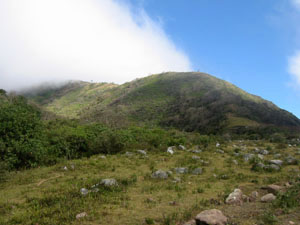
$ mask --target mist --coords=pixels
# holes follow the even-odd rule
[[[129,4],[122,1],[105,0],[0,0],[0,88],[8,90],[14,90],[46,82],[56,83],[68,80],[81,80],[85,81],[122,83],[151,74],[169,71],[191,71],[191,64],[189,58],[183,51],[175,45],[165,32],[161,23],[149,17],[143,9],[133,9]]]

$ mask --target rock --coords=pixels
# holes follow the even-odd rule
[[[224,151],[219,149],[217,149],[216,152],[222,154],[224,154]]]
[[[181,182],[181,178],[177,177],[175,177],[173,181],[173,183],[177,183]]]
[[[295,225],[295,222],[291,221],[289,221],[289,224],[291,225]]]
[[[269,153],[269,151],[267,150],[260,150],[259,153],[263,155],[268,155]]]
[[[227,221],[228,221],[227,217],[225,217],[221,211],[216,209],[210,209],[212,210],[207,210],[203,211],[199,214],[197,215],[195,219],[197,225],[226,225]]]
[[[260,153],[260,149],[256,148],[254,150],[255,153]]]
[[[133,156],[135,154],[131,152],[126,152],[125,155],[129,157]]]
[[[258,154],[257,157],[262,160],[264,159],[264,155],[260,154]]]
[[[81,212],[83,213],[80,213],[76,215],[76,219],[80,219],[86,217],[87,215],[87,213],[85,212]]]
[[[242,197],[243,202],[250,202],[250,197],[248,197],[248,196],[243,194]]]
[[[165,171],[159,170],[157,171],[152,174],[152,178],[161,179],[167,179],[168,177],[168,175]]]
[[[91,192],[97,193],[98,191],[99,193],[99,188],[94,188],[90,190],[92,191]]]
[[[217,148],[220,147],[220,143],[217,142],[216,145]]]
[[[75,169],[75,165],[73,163],[71,166],[72,171],[73,170]]]
[[[137,150],[137,152],[143,155],[147,155],[147,152],[144,150]]]
[[[199,158],[201,157],[193,155],[192,158],[192,159],[197,160],[201,159]]]
[[[247,162],[256,156],[253,154],[245,154],[243,157],[245,162]]]
[[[176,201],[170,201],[169,204],[170,205],[174,206],[178,204],[177,203]]]
[[[176,173],[182,174],[187,173],[188,173],[188,168],[180,167],[181,168],[176,168],[174,169]]]
[[[80,191],[82,195],[87,195],[89,192],[89,190],[85,188],[81,188]]]
[[[280,166],[284,163],[283,162],[282,160],[271,160],[269,161],[272,165],[273,164]]]
[[[235,189],[226,199],[226,204],[237,205],[242,205],[243,201],[243,194],[241,190],[239,189]]]
[[[277,194],[279,192],[284,190],[284,187],[272,184],[270,185],[269,185],[263,188],[264,189],[265,189],[270,193]]]
[[[167,152],[168,153],[172,155],[174,154],[174,152],[173,147],[168,147]]]
[[[106,187],[118,186],[118,184],[116,180],[112,178],[113,179],[102,179],[100,183],[100,184],[105,186]]]
[[[261,202],[267,202],[265,203],[270,202],[271,202],[275,200],[276,198],[276,196],[274,194],[270,193],[266,195],[265,195],[261,198]]]
[[[190,152],[195,153],[201,153],[203,151],[201,150],[193,150]]]
[[[199,175],[203,173],[203,169],[201,168],[195,168],[192,172],[193,175]]]
[[[280,170],[280,166],[273,164],[269,165],[265,165],[263,169],[269,171],[279,171]]]
[[[194,220],[195,219],[191,220],[183,224],[184,225],[196,225],[196,221]]]
[[[263,169],[265,168],[265,165],[262,163],[260,162],[256,164],[256,167]]]
[[[231,161],[236,165],[238,165],[238,161],[236,160]]]
[[[106,156],[103,155],[99,157],[102,159],[106,159]]]
[[[170,169],[168,172],[167,170],[167,174],[171,176],[173,173]]]
[[[293,156],[289,156],[285,158],[285,163],[288,165],[296,165],[297,163],[297,158],[296,160]]]
[[[255,201],[256,201],[259,196],[259,193],[257,191],[253,191],[250,195],[250,201],[254,202]]]
[[[65,167],[64,165],[63,170],[67,171],[68,169],[66,165]]]
[[[179,145],[178,149],[179,147],[179,150],[186,150],[186,147],[182,145]]]

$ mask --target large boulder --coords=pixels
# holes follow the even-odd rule
[[[270,193],[276,194],[284,190],[284,187],[278,185],[272,184],[270,185],[269,185],[263,188],[264,189],[265,189]]]
[[[151,177],[157,179],[167,179],[168,177],[168,173],[164,171],[160,170],[159,170],[155,172],[154,172]]]
[[[226,199],[226,201],[225,199],[226,204],[237,205],[242,205],[243,201],[243,194],[241,190],[239,189],[235,189]]]
[[[274,201],[276,198],[276,196],[274,194],[270,193],[266,195],[265,195],[261,198],[261,202],[265,202],[266,203]]]
[[[197,215],[195,219],[197,225],[226,225],[228,220],[226,216],[224,216],[222,212],[220,210],[214,209],[210,209],[212,210],[207,210],[203,211],[199,214]]]

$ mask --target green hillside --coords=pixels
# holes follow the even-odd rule
[[[45,105],[47,109],[60,115],[68,117],[75,117],[84,119],[84,121],[95,121],[118,126],[122,126],[130,124],[138,124],[157,125],[167,127],[173,127],[188,131],[199,131],[207,133],[211,133],[222,132],[229,129],[234,130],[271,126],[286,128],[299,129],[300,125],[300,120],[290,113],[277,107],[272,103],[254,95],[248,93],[228,82],[216,78],[210,75],[202,73],[164,73],[132,81],[119,86],[111,84],[93,84],[80,82],[70,88],[70,84],[61,87],[58,93],[40,101],[41,93],[27,94],[32,99]]]

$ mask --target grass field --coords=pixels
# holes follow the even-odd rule
[[[133,155],[120,154],[103,156],[99,155],[79,160],[65,161],[51,167],[44,167],[11,173],[3,175],[0,187],[0,224],[47,225],[81,224],[85,225],[108,224],[112,225],[121,224],[135,225],[148,224],[161,224],[165,225],[180,224],[192,218],[198,213],[205,209],[218,208],[229,218],[231,224],[287,224],[290,220],[300,225],[300,217],[298,205],[291,207],[286,211],[278,213],[278,207],[268,203],[255,202],[245,203],[241,206],[228,206],[223,201],[234,188],[240,188],[247,196],[253,191],[258,191],[261,196],[267,192],[260,187],[270,184],[284,184],[289,181],[295,181],[300,174],[298,165],[284,165],[280,171],[271,172],[250,170],[252,161],[245,162],[242,156],[234,156],[235,152],[252,153],[255,148],[268,149],[269,154],[264,157],[265,162],[274,158],[275,154],[280,153],[283,160],[289,154],[299,159],[297,146],[291,147],[258,141],[234,141],[236,142],[221,143],[220,147],[225,153],[217,152],[214,144],[202,149],[202,153],[196,153],[186,150],[176,150],[174,156],[166,152],[150,152],[145,156],[136,152],[137,149],[132,149]],[[91,188],[105,178],[115,178],[119,186],[111,187],[98,186],[98,190]],[[203,168],[203,175],[194,175],[189,172],[185,174],[178,174],[173,170],[178,167],[185,167],[191,171],[195,168]],[[155,179],[150,176],[156,170],[173,171],[166,180]],[[87,216],[76,220],[76,215],[85,211]],[[80,193],[81,188],[93,190],[86,195]],[[195,146],[187,146],[189,150],[195,149]]]

